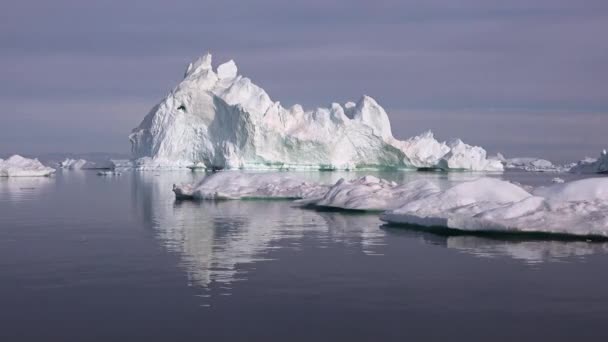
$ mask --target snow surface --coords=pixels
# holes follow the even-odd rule
[[[567,234],[585,236],[601,236],[608,237],[608,178],[591,178],[539,188],[530,193],[518,186],[509,182],[495,179],[484,178],[476,181],[459,184],[447,190],[407,204],[397,209],[385,212],[380,218],[386,222],[408,224],[430,227],[444,227],[469,231],[531,232]]]
[[[173,185],[173,191],[178,199],[217,199],[269,198],[282,199],[292,199],[312,197],[318,197],[325,193],[328,187],[326,185],[310,183],[301,180],[288,173],[245,173],[234,171],[224,171],[222,172],[217,172],[205,178],[198,184],[194,186],[190,184]]]
[[[350,181],[341,179],[332,186],[322,197],[316,198],[310,198],[298,201],[297,204],[308,206],[337,208],[353,210],[380,211],[396,208],[410,201],[425,197],[433,193],[439,192],[439,187],[433,183],[427,180],[416,180],[402,185],[372,176],[366,176]]]
[[[394,139],[387,113],[373,98],[364,95],[357,103],[349,102],[345,104],[332,103],[329,107],[305,111],[299,104],[286,109],[278,102],[273,102],[265,91],[238,73],[237,65],[232,60],[221,65],[214,72],[211,62],[211,55],[207,54],[188,66],[183,80],[159,104],[155,105],[138,127],[130,135],[134,157],[138,159],[134,166],[139,169],[178,169],[192,167],[211,169],[324,169],[385,168],[434,168],[485,171],[502,171],[502,165],[486,159],[485,150],[458,141],[450,145],[437,141],[430,132],[402,141]]]
[[[25,158],[19,155],[14,155],[5,160],[0,159],[0,177],[31,177],[48,176],[54,173],[55,169],[45,166],[36,159]]]

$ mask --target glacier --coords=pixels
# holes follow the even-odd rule
[[[19,155],[14,155],[5,160],[0,159],[0,177],[34,177],[49,176],[57,170],[53,168],[45,166],[37,159],[31,159],[23,157]]]
[[[159,103],[153,107],[140,124],[129,136],[136,168],[142,170],[196,168],[213,170],[222,169],[281,169],[348,170],[360,168],[429,169],[485,171],[503,171],[503,166],[499,161],[486,158],[486,151],[480,147],[468,145],[459,140],[448,143],[437,141],[431,132],[402,141],[394,139],[387,113],[372,97],[364,96],[357,102],[333,103],[328,107],[305,111],[299,104],[285,109],[279,102],[273,102],[267,93],[248,78],[239,75],[236,63],[232,59],[213,70],[211,54],[207,54],[188,65],[183,80]]]

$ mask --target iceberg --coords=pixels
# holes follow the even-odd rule
[[[65,160],[59,163],[59,167],[63,169],[73,170],[88,169],[112,169],[116,166],[114,164],[111,160],[105,161],[97,161],[99,162],[88,161],[84,159],[78,159],[66,158]]]
[[[608,173],[608,152],[604,149],[598,159],[590,158],[586,158],[571,166],[570,172],[582,174],[587,173]]]
[[[36,159],[25,158],[19,155],[14,155],[5,160],[0,159],[0,177],[32,177],[49,176],[55,172],[55,169],[45,166]]]
[[[534,189],[531,193],[516,184],[496,179],[483,178],[478,180],[457,185],[447,190],[422,199],[410,202],[399,208],[381,214],[381,220],[390,223],[409,224],[427,227],[442,227],[466,231],[517,232],[563,234],[592,237],[608,237],[608,178],[590,178]]]
[[[207,54],[188,65],[183,79],[162,101],[152,108],[137,128],[129,136],[137,170],[198,168],[210,170],[227,169],[306,169],[325,170],[367,168],[453,169],[479,171],[502,171],[502,164],[485,159],[486,153],[481,147],[469,146],[460,141],[450,145],[437,141],[430,132],[402,141],[394,139],[387,113],[373,98],[364,95],[357,103],[351,102],[343,104],[333,103],[328,107],[305,111],[299,104],[286,109],[278,102],[273,102],[267,93],[248,78],[239,75],[236,63],[231,60],[213,69],[211,55]]]
[[[319,197],[328,190],[326,185],[305,182],[287,173],[245,173],[234,171],[221,171],[206,177],[195,186],[189,184],[173,185],[173,191],[178,199],[199,199],[216,200],[266,198],[267,199],[298,199],[310,197]]]
[[[71,169],[69,170],[77,169],[81,169],[86,165],[87,161],[83,159],[76,159],[66,158],[65,160],[59,163],[59,167],[63,169]]]
[[[532,172],[566,172],[569,168],[566,166],[554,165],[551,161],[539,158],[529,157],[525,157],[505,158],[502,154],[498,154],[497,159],[503,164],[505,169],[519,169]]]

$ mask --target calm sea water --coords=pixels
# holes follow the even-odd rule
[[[608,304],[608,243],[579,241],[457,235],[383,226],[376,215],[304,210],[282,201],[175,202],[171,189],[173,183],[197,181],[205,174],[184,172],[126,173],[117,177],[99,177],[93,172],[62,172],[52,178],[0,179],[0,341],[389,341],[454,340],[483,341],[535,340],[540,341],[607,340]],[[378,175],[400,181],[426,177],[445,185],[474,177],[470,174],[406,173],[383,173]],[[525,184],[548,185],[553,175],[526,173],[508,173],[502,176]],[[329,181],[341,176],[356,177],[356,173],[301,173],[304,177]]]

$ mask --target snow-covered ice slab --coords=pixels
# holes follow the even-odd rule
[[[283,172],[251,173],[245,173],[237,171],[223,171],[214,173],[206,177],[197,185],[186,184],[174,185],[173,190],[177,199],[209,199],[213,200],[230,199],[264,198],[267,199],[298,199],[312,197],[319,197],[327,191],[328,185],[310,183],[299,179],[292,174]]]
[[[450,144],[437,141],[430,132],[402,141],[394,139],[387,113],[373,98],[364,95],[357,103],[351,102],[343,104],[333,103],[328,107],[305,111],[299,104],[286,109],[278,102],[273,102],[267,93],[247,78],[240,75],[234,60],[223,64],[213,70],[209,53],[188,66],[183,80],[159,104],[155,105],[138,127],[131,132],[130,139],[137,169],[175,169],[192,167],[211,169],[316,169],[395,168],[433,168],[482,171],[502,171],[502,163],[486,159],[486,151],[479,147],[469,146],[458,140]]]
[[[403,184],[399,184],[372,176],[366,176],[350,181],[341,179],[330,188],[322,197],[316,198],[308,198],[295,202],[303,206],[336,208],[349,210],[382,211],[396,208],[410,201],[425,197],[434,193],[439,192],[439,187],[433,183],[427,180],[417,180]]]
[[[608,178],[591,178],[539,188],[530,193],[523,188],[509,182],[495,179],[483,178],[478,180],[459,184],[449,189],[415,201],[410,202],[397,209],[388,211],[381,215],[382,220],[391,223],[410,224],[429,227],[443,227],[467,231],[519,232],[550,233],[584,236],[597,236],[608,237]]]
[[[381,216],[382,220],[390,223],[407,224],[429,227],[442,227],[466,231],[503,232],[519,233],[526,232],[608,237],[608,178],[591,178],[536,188],[526,187],[499,179],[486,177],[460,183],[442,191],[438,185],[427,180],[417,180],[401,184],[369,176],[348,180],[341,179],[332,186],[310,182],[297,178],[297,173],[277,172],[256,172],[223,171],[215,173],[205,178],[197,185],[184,184],[174,185],[173,190],[177,199],[297,199],[295,203],[300,206],[327,207],[350,210],[385,211]]]
[[[19,155],[14,155],[5,160],[0,159],[0,177],[33,177],[48,176],[54,173],[55,169],[45,166],[36,159],[25,158]]]

